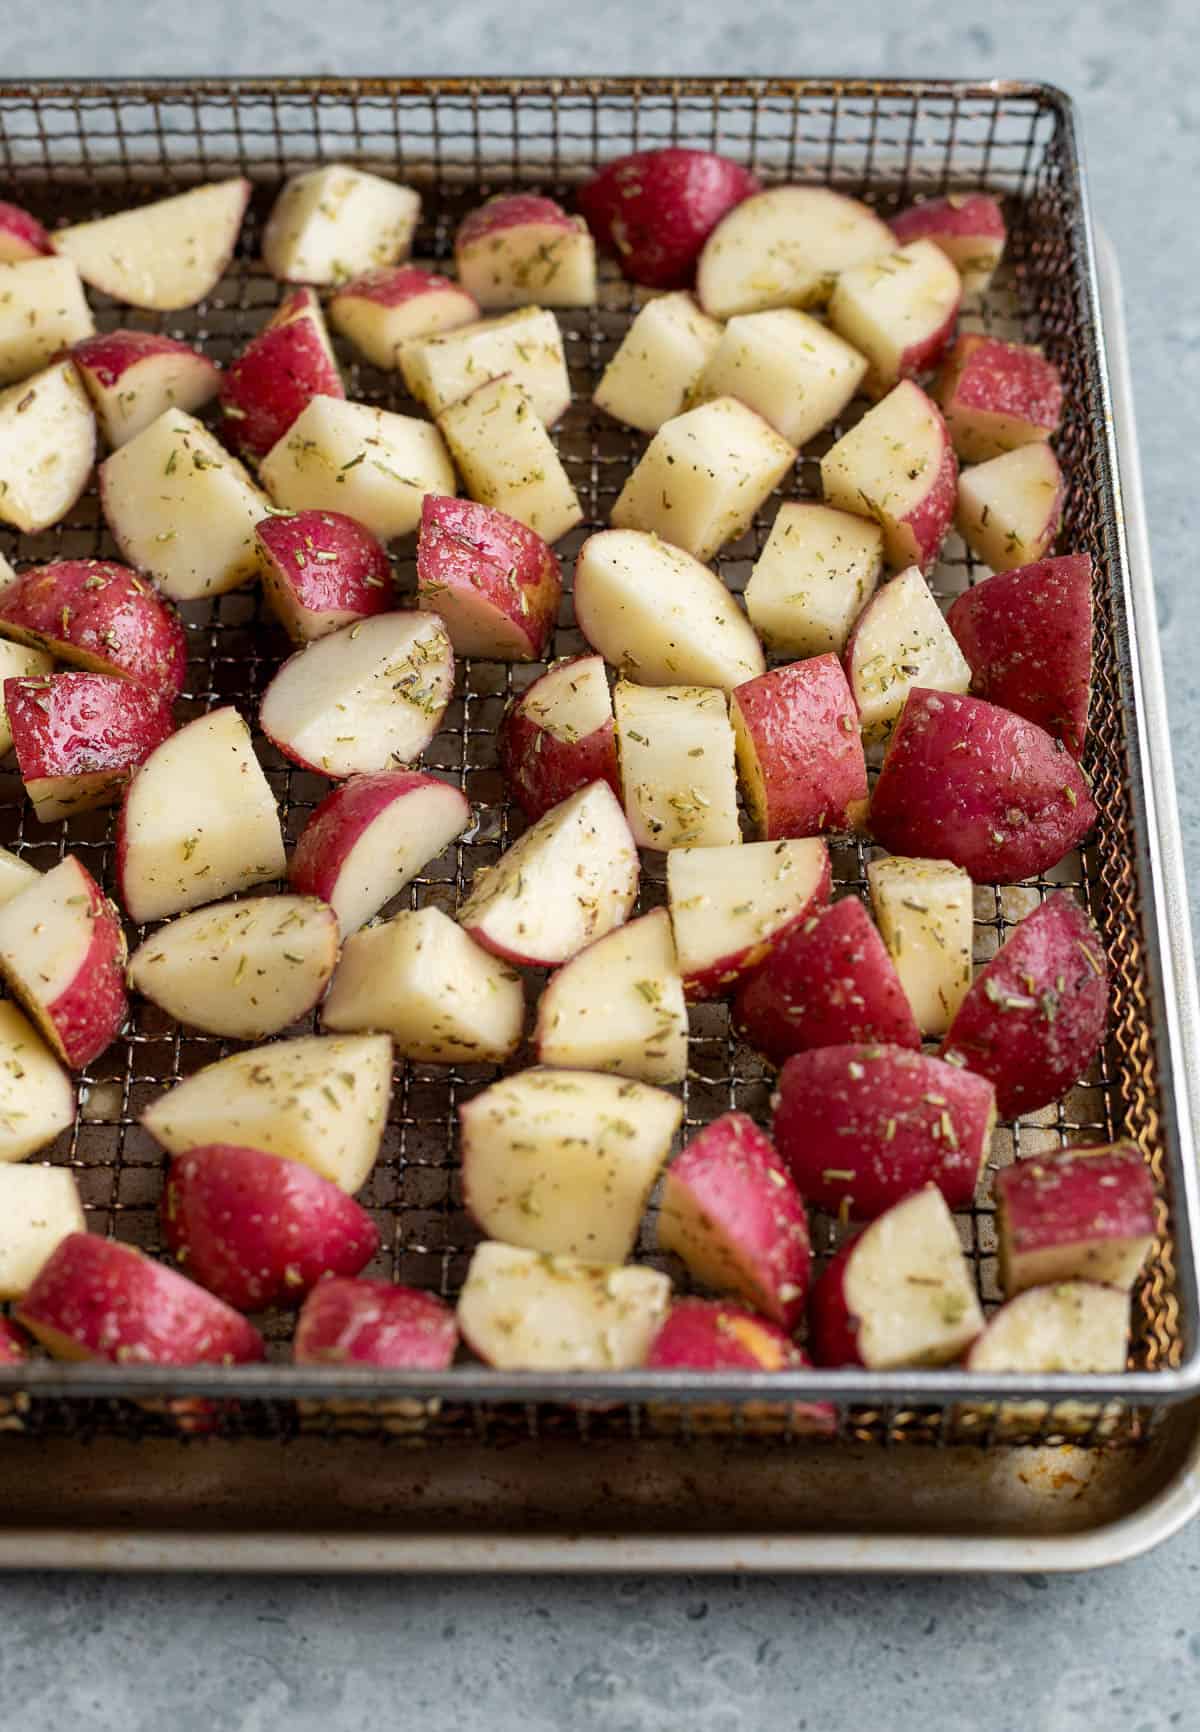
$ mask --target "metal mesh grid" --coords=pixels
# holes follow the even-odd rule
[[[1044,89],[801,83],[353,83],[328,84],[0,87],[0,185],[51,223],[96,215],[219,173],[246,171],[257,183],[236,259],[213,295],[194,309],[164,316],[132,312],[92,294],[99,328],[129,324],[187,338],[226,363],[275,306],[280,292],[258,261],[260,227],[282,176],[323,160],[356,160],[422,185],[425,215],[415,256],[444,264],[458,219],[484,195],[520,182],[562,196],[590,163],[629,148],[680,142],[722,149],[752,163],[766,179],[832,180],[889,213],[918,193],[979,186],[1005,196],[1010,253],[986,298],[966,308],[962,326],[1040,342],[1064,372],[1069,412],[1057,445],[1071,486],[1061,546],[1091,552],[1098,574],[1095,687],[1088,759],[1101,816],[1094,844],[1035,883],[976,892],[976,961],[989,957],[1016,921],[1052,889],[1071,884],[1092,909],[1104,935],[1114,979],[1112,1038],[1090,1076],[1059,1106],[1001,1128],[993,1162],[1075,1141],[1138,1140],[1161,1186],[1162,1235],[1136,1299],[1131,1370],[1176,1366],[1183,1352],[1156,1058],[1125,761],[1119,614],[1114,601],[1113,493],[1075,232],[1080,219],[1071,142],[1061,101]],[[82,1079],[80,1121],[48,1156],[75,1169],[91,1227],[156,1253],[164,1157],[135,1121],[160,1090],[231,1049],[230,1044],[179,1027],[138,999],[124,1035]],[[384,1150],[362,1198],[381,1228],[383,1250],[367,1272],[453,1295],[478,1236],[462,1212],[455,1144],[455,1106],[495,1072],[400,1063]],[[506,700],[541,670],[463,661],[453,704],[424,765],[461,785],[475,805],[476,827],[405,892],[405,901],[453,908],[462,887],[520,831],[495,763],[496,731]],[[560,314],[574,395],[555,440],[586,512],[584,524],[558,545],[567,578],[585,535],[600,527],[646,441],[592,409],[591,392],[643,297],[606,265],[599,307]],[[256,696],[289,648],[251,590],[185,608],[191,657],[180,721],[229,701],[253,718]],[[562,1425],[581,1431],[715,1424],[793,1434],[789,1409],[589,1409],[490,1402],[480,1373],[467,1400],[423,1415],[423,1435]],[[860,1401],[838,1409],[840,1430],[862,1440],[1060,1432],[1140,1436],[1147,1413],[1126,1407],[1110,1412],[986,1415]],[[731,1038],[726,1005],[694,1006],[684,1134],[734,1106],[765,1119],[772,1073]],[[205,1424],[229,1434],[314,1427],[412,1432],[411,1410],[297,1406],[285,1372],[266,1398],[222,1407]],[[115,815],[99,811],[50,828],[33,820],[11,778],[0,813],[0,840],[43,867],[71,848],[109,885]],[[817,460],[862,405],[803,450],[795,474],[716,564],[730,589],[741,592],[782,496],[820,496]],[[0,534],[0,549],[16,563],[115,554],[91,490],[59,528],[35,538]],[[115,1370],[112,1401],[35,1398],[24,1420],[51,1429],[89,1425],[178,1428],[180,1415],[120,1400]],[[259,749],[292,842],[329,784],[290,765],[260,739]],[[999,1299],[988,1175],[959,1226],[986,1306]],[[339,343],[348,397],[416,414],[398,376],[376,371]],[[944,599],[982,575],[955,537],[930,581]],[[833,848],[837,884],[862,893],[870,845],[842,841]],[[664,857],[647,856],[642,906],[662,901]],[[583,649],[567,595],[554,655]],[[273,1358],[286,1358],[289,1318],[265,1320]],[[836,1243],[836,1223],[817,1215],[813,1242],[820,1253]],[[650,1212],[638,1254],[658,1263]],[[399,556],[396,570],[411,587],[412,559]]]

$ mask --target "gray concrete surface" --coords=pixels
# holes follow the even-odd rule
[[[954,1732],[1157,1732],[1200,1724],[1200,1527],[1146,1559],[1096,1577],[927,1582],[733,1581],[367,1581],[12,1577],[0,1582],[0,1713],[6,1728],[270,1732],[420,1726],[424,1732],[683,1732],[863,1732],[876,1725],[903,1732],[935,1724]],[[1189,864],[1200,865],[1200,701],[1194,675],[1200,599],[1195,573],[1195,405],[1200,396],[1200,230],[1193,200],[1200,126],[1200,33],[1195,0],[1011,0],[1003,9],[983,0],[806,6],[798,0],[744,0],[732,7],[608,0],[602,8],[545,0],[466,0],[440,9],[351,0],[323,8],[228,0],[58,4],[5,9],[2,76],[59,74],[541,71],[834,72],[1040,76],[1070,89],[1082,107],[1095,205],[1123,261],[1150,523]]]

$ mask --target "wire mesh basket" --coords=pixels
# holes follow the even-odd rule
[[[258,259],[261,226],[283,176],[324,161],[352,161],[419,186],[424,210],[414,256],[430,263],[450,259],[456,222],[486,195],[520,184],[561,196],[596,163],[628,149],[680,143],[720,150],[752,165],[763,179],[834,183],[888,214],[920,194],[983,188],[1003,198],[1011,235],[1007,259],[984,298],[966,304],[962,326],[1040,343],[1064,374],[1067,410],[1057,449],[1070,485],[1061,546],[1091,554],[1097,575],[1095,679],[1087,760],[1101,817],[1090,845],[1035,882],[976,891],[976,961],[987,959],[1019,919],[1053,889],[1071,885],[1092,911],[1106,943],[1112,978],[1111,1034],[1095,1067],[1058,1107],[1001,1126],[990,1164],[1080,1141],[1134,1140],[1159,1186],[1159,1237],[1134,1298],[1134,1331],[1125,1378],[980,1376],[954,1372],[734,1374],[502,1374],[471,1364],[441,1375],[302,1370],[289,1364],[290,1316],[267,1316],[267,1366],[181,1370],[35,1363],[0,1374],[10,1422],[32,1429],[239,1436],[370,1430],[423,1441],[552,1432],[580,1436],[711,1429],[789,1439],[804,1435],[802,1400],[834,1401],[838,1435],[861,1441],[1141,1438],[1161,1406],[1194,1391],[1196,1294],[1190,1128],[1174,1091],[1152,907],[1156,865],[1139,784],[1137,697],[1129,653],[1120,509],[1082,176],[1068,100],[1045,85],[779,80],[365,80],[0,85],[0,189],[52,224],[101,214],[226,173],[247,173],[255,189],[237,254],[213,295],[185,313],[141,314],[92,295],[99,328],[130,324],[190,340],[226,363],[272,310],[280,292]],[[149,1002],[135,1001],[124,1035],[82,1078],[79,1121],[45,1157],[75,1170],[91,1228],[156,1254],[164,1157],[137,1119],[162,1089],[232,1049],[229,1043],[176,1026]],[[495,1072],[400,1061],[382,1155],[361,1199],[380,1225],[383,1249],[366,1272],[454,1297],[478,1236],[462,1207],[455,1108]],[[644,296],[606,263],[597,307],[560,313],[574,396],[555,437],[586,519],[559,547],[568,584],[553,654],[583,649],[571,609],[569,575],[578,546],[607,516],[645,441],[593,409],[591,393]],[[454,908],[466,884],[520,832],[495,760],[504,704],[542,669],[462,660],[455,699],[424,766],[461,786],[474,804],[474,827],[404,893],[404,903]],[[184,607],[191,659],[179,720],[234,702],[253,721],[258,693],[289,648],[252,589]],[[733,1038],[725,1004],[693,1006],[684,1135],[735,1107],[767,1120],[772,1072]],[[49,828],[36,823],[11,777],[0,805],[0,841],[43,868],[73,849],[110,888],[115,815],[98,811]],[[28,538],[0,532],[0,550],[16,564],[115,553],[91,490],[55,530]],[[813,440],[745,536],[716,561],[723,580],[740,593],[782,496],[820,496],[817,462],[846,422]],[[999,1300],[989,1171],[959,1226],[986,1308]],[[290,844],[329,784],[290,765],[257,736]],[[398,375],[376,370],[340,347],[348,397],[416,414]],[[953,536],[930,582],[947,599],[982,574]],[[840,838],[832,848],[836,883],[863,893],[870,844]],[[646,857],[641,905],[663,901],[664,856]],[[655,1250],[652,1208],[637,1253],[686,1284],[682,1268]],[[838,1240],[837,1222],[815,1216],[814,1249],[826,1254]],[[411,589],[413,561],[399,548],[396,571]]]

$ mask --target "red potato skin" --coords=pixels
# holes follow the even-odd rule
[[[26,785],[39,781],[66,783],[77,777],[112,771],[112,796],[114,800],[136,767],[175,730],[170,703],[148,689],[112,675],[75,671],[40,677],[18,677],[4,681],[4,706],[11,728],[19,772]],[[41,790],[66,794],[66,788]]]
[[[646,1369],[747,1370],[788,1370],[807,1367],[809,1360],[783,1330],[749,1309],[719,1301],[689,1298],[675,1301],[649,1348],[645,1362]]]
[[[385,1282],[334,1278],[321,1282],[306,1300],[295,1334],[294,1358],[297,1364],[361,1364],[394,1369],[444,1370],[452,1363],[459,1335],[453,1311],[435,1295]]]
[[[848,1195],[853,1219],[871,1220],[927,1184],[935,1183],[953,1210],[972,1202],[994,1121],[994,1091],[987,1080],[935,1058],[894,1046],[844,1044],[809,1050],[789,1057],[780,1074],[773,1137],[806,1201],[836,1212]]]
[[[0,201],[0,263],[18,262],[39,256],[50,255],[54,250],[47,231],[26,209],[6,201]]]
[[[280,585],[306,613],[337,616],[326,623],[325,629],[334,630],[360,619],[391,610],[396,604],[395,584],[390,561],[381,543],[355,519],[344,514],[318,510],[305,510],[289,515],[272,515],[255,526],[255,537],[269,574],[264,581]],[[334,558],[321,558],[316,555],[334,554]]]
[[[910,544],[910,554],[905,563],[917,564],[925,574],[936,560],[946,536],[953,524],[956,510],[959,467],[948,430],[939,410],[930,403],[941,422],[945,440],[936,477],[914,512],[905,521],[904,525]]]
[[[501,727],[499,748],[501,767],[513,796],[525,815],[533,822],[574,793],[597,780],[605,780],[619,800],[621,796],[614,723],[612,716],[585,737],[574,741],[559,740],[529,713],[525,704],[540,682],[536,681],[508,706]]]
[[[75,862],[80,876],[81,894],[87,894],[91,936],[89,946],[68,986],[54,1001],[43,1004],[42,1025],[62,1059],[71,1068],[82,1069],[104,1052],[116,1037],[129,1011],[124,979],[128,950],[117,910],[76,857]]]
[[[1068,890],[1055,893],[1019,923],[1005,944],[976,977],[946,1034],[942,1055],[989,1079],[995,1086],[999,1113],[1007,1118],[1040,1109],[1059,1099],[1084,1073],[1105,1035],[1109,992],[1107,967],[1102,941],[1088,915]]]
[[[361,299],[388,308],[400,306],[431,292],[453,292],[468,301],[473,300],[458,283],[447,277],[409,265],[391,267],[381,267],[367,272],[340,287],[334,300]]]
[[[740,1037],[778,1066],[795,1052],[837,1044],[878,1043],[918,1050],[922,1039],[896,970],[880,935],[858,899],[850,895],[791,929],[773,949],[766,961],[741,988],[735,1000],[733,1020]]]
[[[517,226],[542,225],[574,231],[577,224],[555,200],[533,194],[503,194],[490,199],[467,215],[460,224],[455,237],[455,256],[497,234]]]
[[[296,844],[289,863],[289,883],[296,892],[330,900],[335,890],[338,875],[348,855],[374,820],[395,801],[420,788],[435,787],[453,793],[459,792],[437,778],[418,771],[395,770],[354,776],[333,789],[314,810]],[[462,795],[464,827],[469,817],[469,804]]]
[[[765,839],[799,838],[860,827],[867,805],[867,773],[855,702],[837,656],[828,654],[778,667],[735,688],[732,698],[752,739],[763,775],[766,801],[765,822],[759,821],[758,833]]]
[[[809,1346],[815,1365],[823,1367],[861,1366],[863,1362],[858,1347],[859,1317],[849,1309],[845,1294],[845,1271],[860,1234],[856,1234],[846,1241],[835,1254],[813,1287],[809,1305]]]
[[[1064,395],[1058,369],[1032,346],[1006,342],[977,332],[961,335],[946,360],[935,394],[944,409],[949,403],[1026,423],[1033,437],[1049,437],[1059,428]]]
[[[685,997],[689,1003],[723,997],[765,968],[777,948],[793,933],[812,920],[829,902],[832,891],[832,867],[826,852],[822,875],[808,903],[792,917],[750,949],[732,952],[718,958],[709,967],[684,975]]]
[[[417,553],[418,592],[423,604],[436,613],[438,592],[477,592],[527,638],[528,652],[524,659],[537,660],[543,655],[555,627],[562,590],[561,570],[554,552],[532,529],[491,507],[470,500],[427,494],[423,501]]]
[[[733,1260],[754,1273],[757,1308],[783,1329],[793,1331],[803,1314],[811,1277],[811,1250],[805,1206],[773,1144],[745,1113],[730,1112],[711,1122],[677,1157],[666,1173],[664,1200],[674,1191],[685,1193],[724,1238]]]
[[[344,385],[318,331],[319,301],[311,288],[299,288],[290,293],[268,324],[251,341],[222,377],[219,400],[225,418],[221,431],[224,438],[241,455],[256,460],[262,458],[286,432],[315,395],[344,399]]]
[[[951,860],[978,882],[1012,883],[1050,869],[1085,838],[1098,815],[1087,783],[1071,755],[1034,723],[979,698],[916,687],[910,692],[894,731],[872,797],[869,823],[876,840],[894,854]]]
[[[186,343],[159,333],[130,329],[122,329],[85,338],[71,347],[71,357],[79,369],[88,373],[104,388],[115,387],[131,369],[146,361],[164,356],[185,357],[191,362],[210,371],[214,394],[218,387],[221,371],[214,362]]]
[[[365,1210],[337,1186],[301,1164],[254,1148],[214,1143],[188,1150],[172,1163],[163,1195],[162,1220],[165,1243],[192,1278],[236,1310],[253,1311],[270,1305],[297,1306],[325,1276],[356,1276],[379,1248],[379,1231]]]
[[[762,187],[752,172],[718,154],[701,150],[671,147],[629,154],[610,163],[577,190],[578,204],[598,242],[618,259],[623,273],[632,280],[656,288],[682,288],[693,281],[697,259],[708,237],[727,213]]]
[[[232,1308],[167,1266],[154,1262],[132,1247],[78,1232],[63,1240],[45,1263],[19,1307],[17,1316],[55,1357],[97,1359],[122,1364],[189,1365],[203,1363],[230,1364],[255,1362],[264,1358],[264,1345],[258,1332]]]
[[[947,622],[972,671],[972,690],[979,696],[1033,722],[1060,741],[1077,760],[1082,756],[1086,738],[1092,671],[1092,563],[1087,554],[1051,558],[990,576],[957,598],[947,613]]]
[[[1080,1246],[1084,1254],[1073,1279],[1096,1279],[1087,1266],[1087,1247],[1102,1241],[1153,1239],[1157,1232],[1155,1184],[1138,1147],[1130,1142],[1103,1148],[1066,1149],[1054,1154],[1027,1158],[997,1172],[994,1182],[1003,1284],[1009,1295],[1034,1283],[1019,1279],[1019,1257]]]
[[[1003,242],[1006,238],[1006,226],[997,201],[984,193],[929,200],[913,206],[892,218],[889,225],[901,246],[925,237],[935,241],[941,236],[980,237]]]
[[[179,617],[148,581],[117,561],[68,560],[28,569],[0,593],[0,635],[45,650],[57,659],[98,672],[116,673],[173,700],[183,688],[187,661],[187,639]]]
[[[29,1357],[29,1341],[25,1333],[14,1323],[6,1317],[0,1316],[0,1367],[15,1365],[25,1362]]]

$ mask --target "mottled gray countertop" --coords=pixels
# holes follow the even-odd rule
[[[0,1577],[0,1692],[4,1725],[25,1732],[130,1732],[174,1726],[180,1732],[322,1732],[419,1725],[426,1732],[683,1732],[863,1732],[873,1724],[904,1732],[938,1723],[954,1732],[1155,1732],[1196,1726],[1200,1708],[1200,1526],[1148,1558],[1093,1577],[864,1582],[817,1580],[373,1580]],[[1200,52],[1195,1],[1063,0],[914,0],[894,8],[852,0],[816,9],[791,0],[742,0],[730,7],[624,0],[584,8],[553,0],[465,0],[440,8],[360,0],[309,8],[275,0],[88,4],[6,7],[0,74],[423,72],[834,72],[1042,77],[1069,89],[1081,107],[1094,203],[1123,264],[1150,526],[1188,861],[1200,868],[1200,704],[1194,679],[1200,598],[1195,572],[1196,412],[1200,394],[1200,232],[1194,198],[1200,125]]]

